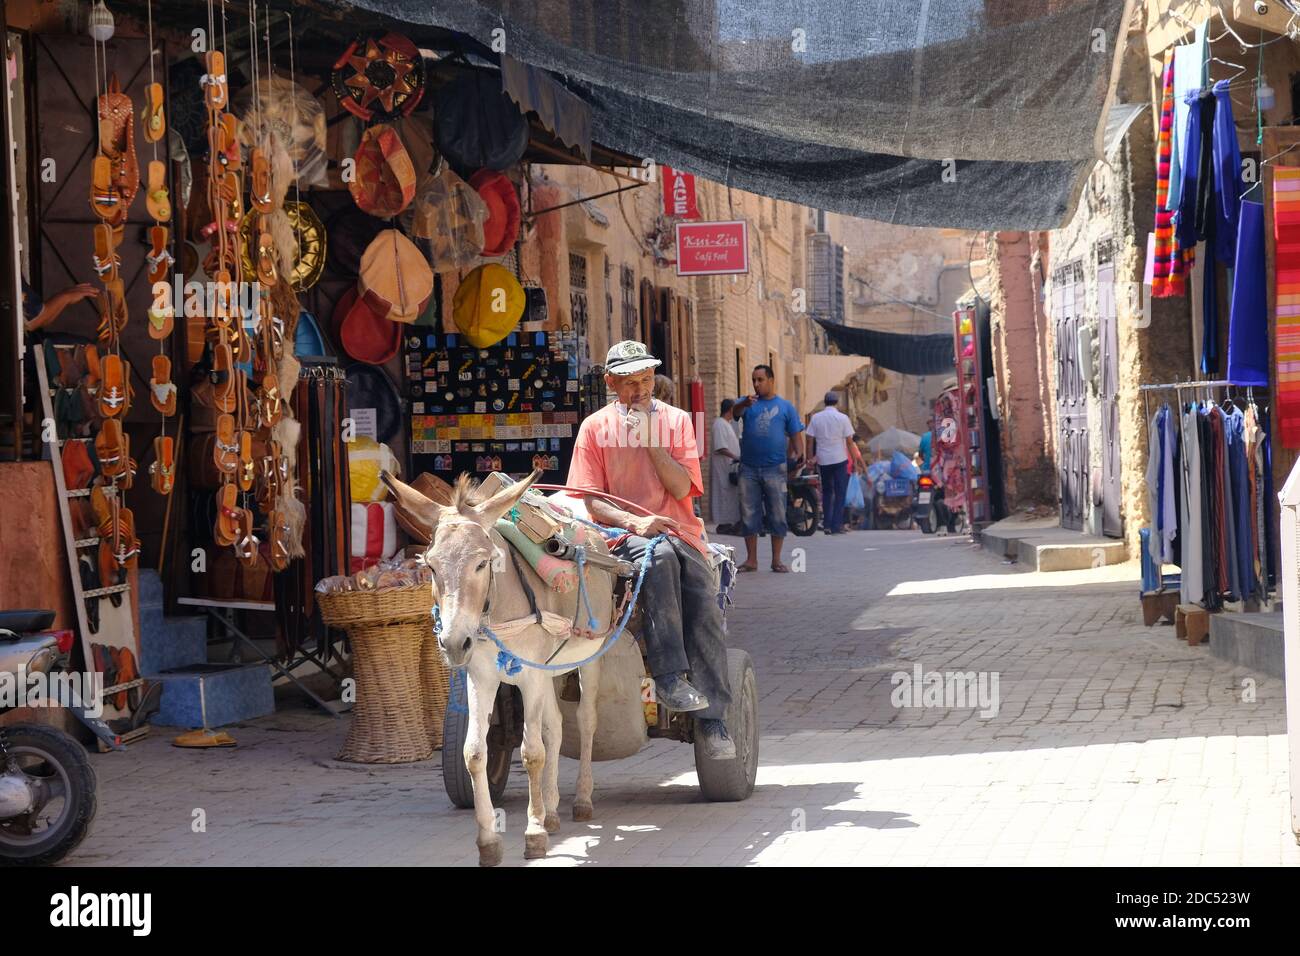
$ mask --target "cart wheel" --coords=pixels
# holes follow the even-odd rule
[[[711,802],[731,802],[745,800],[751,795],[755,784],[759,755],[759,734],[757,718],[757,686],[751,659],[747,652],[734,648],[727,648],[728,675],[732,698],[725,717],[726,726],[735,744],[737,755],[733,760],[712,760],[705,755],[701,740],[695,742],[695,762],[702,795]]]
[[[445,790],[453,805],[461,809],[472,809],[474,804],[471,778],[464,762],[463,751],[468,731],[467,686],[464,675],[453,676],[450,689],[450,698],[445,712],[442,755],[442,768]],[[494,805],[499,804],[509,778],[513,749],[494,744],[493,739],[497,735],[489,731],[487,746],[488,750],[487,771],[490,798]],[[502,692],[511,693],[513,688],[504,684],[499,687],[497,705],[500,706]]]

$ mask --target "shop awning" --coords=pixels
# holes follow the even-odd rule
[[[451,29],[558,76],[592,108],[592,139],[619,150],[655,159],[745,189],[821,208],[893,222],[971,228],[1050,228],[1068,220],[1083,182],[1099,157],[1132,0],[1059,0],[1051,5],[1003,0],[918,0],[904,5],[888,0],[826,0],[801,6],[782,0],[424,0],[353,0],[348,4],[404,23]]]
[[[845,354],[868,356],[879,366],[907,375],[937,375],[951,372],[954,366],[953,337],[950,333],[926,334],[900,334],[847,326],[818,318],[817,323],[824,328],[830,341]]]

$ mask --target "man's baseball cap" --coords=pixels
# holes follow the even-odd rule
[[[630,339],[616,343],[609,349],[605,364],[606,373],[617,375],[628,375],[661,365],[661,361],[649,354],[644,344]]]

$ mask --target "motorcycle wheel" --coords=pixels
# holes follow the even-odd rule
[[[59,861],[80,844],[88,833],[97,808],[95,775],[83,746],[61,731],[48,727],[33,725],[19,725],[1,730],[9,757],[0,771],[6,774],[22,774],[44,791],[45,802],[33,813],[0,821],[0,865],[48,865]]]
[[[818,524],[819,510],[816,500],[804,495],[791,496],[788,502],[786,518],[790,532],[798,536],[809,536],[815,533]]]

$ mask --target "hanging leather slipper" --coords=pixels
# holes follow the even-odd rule
[[[129,362],[123,359],[121,363],[123,371],[123,382],[125,386],[126,399],[120,416],[124,419],[130,413],[135,395],[134,388],[131,382],[131,366]]]
[[[224,56],[220,51],[213,50],[206,54],[206,63],[208,71],[201,79],[205,94],[205,101],[209,110],[220,110],[225,107],[228,99],[227,92],[226,66]]]
[[[246,430],[239,433],[238,485],[240,490],[246,492],[253,488],[255,480],[255,466],[252,454],[252,433]]]
[[[167,339],[171,334],[174,327],[174,308],[168,300],[160,305],[156,303],[148,310],[147,315],[148,320],[147,327],[148,333],[151,339],[162,341]]]
[[[97,115],[100,119],[100,135],[99,152],[111,159],[112,183],[120,198],[120,203],[113,218],[115,224],[123,222],[140,186],[139,170],[134,143],[134,105],[128,95],[121,93],[117,76],[111,74],[106,93],[97,98]]]
[[[217,494],[218,515],[214,528],[214,540],[218,546],[225,547],[233,545],[237,540],[242,513],[242,509],[237,507],[237,497],[238,489],[234,483],[222,485]]]
[[[113,184],[113,175],[112,162],[108,157],[101,154],[96,156],[92,162],[91,208],[94,214],[103,221],[110,222],[116,217],[120,204],[120,198]]]
[[[174,486],[174,439],[169,436],[160,436],[154,439],[154,448],[155,460],[150,466],[150,484],[154,491],[162,495],[170,494]]]
[[[160,223],[171,220],[171,208],[169,194],[166,183],[166,168],[164,163],[159,160],[150,161],[147,167],[147,177],[146,208],[151,218]]]
[[[166,226],[156,225],[149,228],[151,251],[146,256],[146,263],[149,270],[149,280],[151,284],[164,280],[175,263],[175,259],[168,249],[169,237],[169,231]]]
[[[260,542],[253,530],[253,515],[250,510],[244,509],[241,514],[235,548],[236,557],[243,566],[248,567],[256,565],[259,556],[258,549]]]
[[[122,647],[113,647],[111,652],[117,670],[116,684],[126,684],[139,678],[139,674],[132,651],[128,648]],[[130,696],[135,689],[121,691],[113,695],[112,705],[121,711],[127,710]]]
[[[269,560],[273,571],[278,572],[285,570],[290,562],[290,556],[288,547],[291,531],[289,523],[283,512],[276,510],[271,510],[268,515],[268,526],[271,543]]]
[[[233,298],[234,294],[233,281],[228,270],[223,269],[216,271],[213,281],[214,285],[212,309],[212,322],[220,328],[225,328],[231,325],[233,314]]]
[[[119,275],[120,258],[114,250],[112,226],[101,222],[93,227],[93,239],[94,243],[93,260],[95,272],[103,282],[107,283],[118,279]]]
[[[275,260],[276,255],[273,237],[269,233],[263,232],[258,235],[256,268],[258,279],[267,290],[275,285],[278,275]]]
[[[239,465],[240,446],[236,434],[234,417],[230,414],[220,414],[217,419],[217,430],[213,448],[213,458],[215,466],[220,474],[232,476],[236,475]]]
[[[87,345],[84,352],[87,372],[84,381],[85,386],[93,393],[97,393],[102,377],[101,367],[98,349],[93,345]]]
[[[152,362],[153,376],[151,380],[151,405],[164,416],[171,416],[176,412],[177,388],[171,381],[171,363],[166,355],[160,354],[153,357]]]
[[[257,462],[257,503],[264,512],[270,512],[279,493],[274,456],[266,455],[259,458]]]
[[[74,490],[88,488],[96,472],[95,467],[91,460],[89,442],[84,441],[70,440],[65,443],[61,455],[61,464],[67,489]]]
[[[250,152],[249,163],[251,175],[251,203],[258,213],[266,214],[273,211],[270,164],[268,157],[260,148],[254,147]]]
[[[225,167],[227,171],[233,171],[242,168],[242,163],[239,136],[240,132],[240,120],[232,113],[222,113],[221,122],[224,128],[224,141]]]
[[[115,486],[121,491],[129,490],[132,486],[137,469],[137,462],[131,457],[130,446],[130,433],[123,432],[121,445],[122,451],[122,459],[124,463],[120,473],[115,479]]]
[[[160,141],[166,133],[164,98],[163,86],[159,83],[151,83],[145,87],[145,105],[142,120],[142,135],[146,142],[154,143]]]
[[[93,485],[89,498],[95,522],[95,526],[102,534],[106,528],[111,528],[112,507],[103,485]]]
[[[101,365],[103,381],[98,400],[99,413],[106,418],[112,418],[122,413],[127,400],[126,384],[123,375],[123,362],[116,354],[110,353],[102,359]]]
[[[214,403],[221,412],[230,413],[235,410],[237,394],[237,377],[234,370],[234,362],[231,347],[223,341],[215,347],[213,370],[217,378],[216,386],[214,390]]]
[[[118,509],[117,520],[117,532],[113,557],[120,567],[131,569],[137,567],[140,542],[136,537],[133,513],[131,509],[125,507]]]
[[[102,536],[98,548],[98,568],[101,587],[112,587],[123,583],[125,579],[125,571],[117,562],[114,555],[114,546],[111,535]],[[106,676],[106,686],[112,686],[107,683]]]
[[[282,414],[282,404],[278,386],[278,378],[274,371],[268,371],[264,375],[259,393],[259,417],[262,427],[271,428],[281,420]]]

